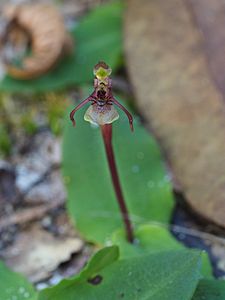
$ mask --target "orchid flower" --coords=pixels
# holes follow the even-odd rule
[[[93,124],[96,124],[100,126],[104,143],[109,167],[111,174],[112,181],[125,228],[127,239],[131,244],[134,241],[133,230],[130,220],[127,207],[124,199],[117,169],[112,144],[112,123],[118,119],[119,115],[114,105],[118,107],[124,111],[127,116],[130,126],[132,132],[133,130],[133,118],[131,114],[127,111],[128,110],[114,98],[112,92],[112,81],[110,77],[109,77],[112,71],[110,67],[104,62],[99,62],[94,68],[94,73],[95,77],[94,82],[94,90],[92,94],[72,110],[70,114],[70,119],[75,127],[75,121],[74,116],[77,110],[78,110],[86,104],[90,102],[91,104],[87,110],[84,116],[84,120],[88,121]]]

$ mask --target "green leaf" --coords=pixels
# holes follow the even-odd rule
[[[114,230],[123,226],[116,198],[114,192],[109,171],[102,139],[100,129],[91,127],[89,123],[85,122],[83,119],[85,109],[78,111],[76,118],[77,124],[75,129],[66,115],[66,127],[64,132],[63,151],[63,172],[68,191],[68,209],[77,227],[86,239],[102,243],[109,237]],[[165,223],[170,221],[171,213],[173,206],[173,196],[171,190],[171,186],[168,181],[159,148],[154,140],[136,119],[134,125],[135,129],[134,134],[130,132],[129,125],[125,115],[120,111],[120,119],[113,124],[113,140],[116,160],[124,194],[130,214],[133,223],[137,224],[152,220],[159,221]]]
[[[124,258],[151,253],[162,251],[175,250],[180,250],[185,249],[185,246],[176,240],[167,229],[161,226],[148,224],[144,224],[135,229],[135,235],[136,239],[134,245],[127,242],[124,232],[121,230],[119,230],[113,234],[111,239],[112,243],[118,245],[120,249],[120,257]],[[201,254],[202,259],[202,263],[201,272],[204,277],[208,278],[212,278],[212,269],[210,261],[208,255],[205,251],[202,251]]]
[[[200,281],[197,287],[197,289],[192,299],[193,300],[224,300],[225,298],[225,281],[223,280],[205,280],[205,279]]]
[[[121,230],[116,231],[112,236],[112,243],[118,245],[120,249],[120,255],[122,258],[133,257],[133,256],[162,251],[176,250],[180,250],[185,249],[185,246],[177,241],[169,232],[166,228],[161,227],[157,225],[144,224],[139,226],[135,230],[135,243],[131,244],[127,242],[124,232]]]
[[[97,8],[84,18],[76,29],[72,32],[75,41],[74,46],[74,53],[70,56],[63,59],[54,70],[37,79],[26,81],[13,79],[7,75],[0,83],[0,90],[14,92],[40,92],[63,88],[70,85],[85,83],[93,80],[93,67],[98,61],[103,60],[115,70],[121,65],[122,47],[122,22],[123,4],[119,1],[115,1]]]
[[[82,276],[87,278],[92,277],[97,274],[97,272],[101,271],[104,267],[108,266],[112,263],[119,259],[119,248],[116,246],[110,246],[102,249],[97,252],[90,261],[87,266],[81,273],[81,278]]]
[[[39,300],[71,300],[75,299],[84,300],[113,300],[117,299],[130,300],[173,300],[177,299],[182,300],[190,300],[195,290],[199,279],[200,257],[200,253],[189,251],[170,251],[147,255],[121,260],[117,260],[96,273],[92,274],[95,276],[88,277],[83,273],[71,279],[64,280],[55,287],[45,290],[40,293]]]
[[[53,300],[61,299],[63,292],[67,293],[67,298],[63,298],[68,300],[72,297],[74,286],[78,286],[96,277],[103,269],[119,259],[119,248],[116,246],[109,246],[111,247],[106,247],[98,251],[91,259],[84,269],[80,273],[80,274],[69,279],[62,280],[59,284],[53,287],[47,288],[45,290],[41,291],[38,300],[55,299]]]
[[[32,300],[36,299],[37,295],[37,294],[33,287],[24,277],[19,274],[15,273],[10,270],[1,262],[0,263],[0,299],[3,300]]]

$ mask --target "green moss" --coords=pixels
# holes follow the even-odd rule
[[[38,127],[36,123],[34,121],[31,114],[27,114],[21,117],[21,126],[24,130],[26,133],[31,135],[37,132]]]
[[[2,124],[0,124],[0,155],[2,156],[6,156],[10,154],[11,148],[11,141],[7,128]]]

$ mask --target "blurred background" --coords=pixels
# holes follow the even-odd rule
[[[128,199],[132,219],[136,226],[143,221],[166,228],[176,239],[187,246],[206,250],[210,257],[214,275],[219,278],[224,278],[225,274],[225,121],[224,88],[225,84],[225,1],[195,0],[161,0],[121,1],[79,0],[53,1],[1,1],[0,12],[0,45],[1,49],[0,86],[0,257],[10,268],[23,274],[40,289],[57,283],[63,278],[78,273],[102,239],[103,234],[95,235],[91,230],[101,231],[102,224],[116,218],[114,208],[98,205],[99,213],[108,215],[99,221],[93,217],[94,226],[92,226],[85,203],[85,197],[95,197],[99,204],[100,194],[91,179],[98,174],[98,168],[87,157],[91,152],[103,153],[97,150],[99,143],[92,141],[87,132],[89,124],[82,125],[83,117],[78,118],[80,125],[73,129],[67,113],[92,91],[93,67],[98,61],[103,60],[112,67],[113,91],[137,117],[137,129],[132,142],[123,143],[123,137],[128,135],[129,127],[121,120],[124,131],[117,125],[116,134],[121,133],[118,162],[123,182],[131,182],[126,195],[133,194],[132,185],[137,187],[136,202]],[[150,201],[154,211],[149,217],[136,208],[143,205],[143,212]],[[136,151],[128,173],[124,170],[130,164],[127,145]],[[82,208],[73,206],[74,201],[81,202]],[[118,224],[106,231],[106,237]],[[152,135],[159,145],[152,143]]]

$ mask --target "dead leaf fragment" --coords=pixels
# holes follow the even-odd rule
[[[190,6],[189,6],[193,14],[196,24],[201,31],[204,37],[204,48],[206,52],[211,72],[216,83],[221,91],[225,95],[225,37],[225,4],[224,0],[210,1],[212,0],[187,0]]]
[[[8,249],[4,256],[4,258],[8,266],[10,266],[14,271],[19,272],[23,274],[28,277],[30,281],[35,282],[48,278],[50,276],[51,272],[55,270],[59,264],[66,261],[70,259],[72,253],[76,253],[82,250],[83,244],[82,240],[77,237],[71,236],[60,237],[56,237],[46,231],[42,229],[37,225],[34,225],[32,228],[19,234],[15,243]]]
[[[192,11],[184,0],[143,0],[139,1],[129,0],[125,20],[125,47],[128,70],[137,98],[137,103],[141,111],[152,127],[160,141],[187,200],[193,209],[202,216],[216,223],[225,227],[225,107],[222,96],[210,74],[206,54],[204,50],[204,38],[193,19]]]

